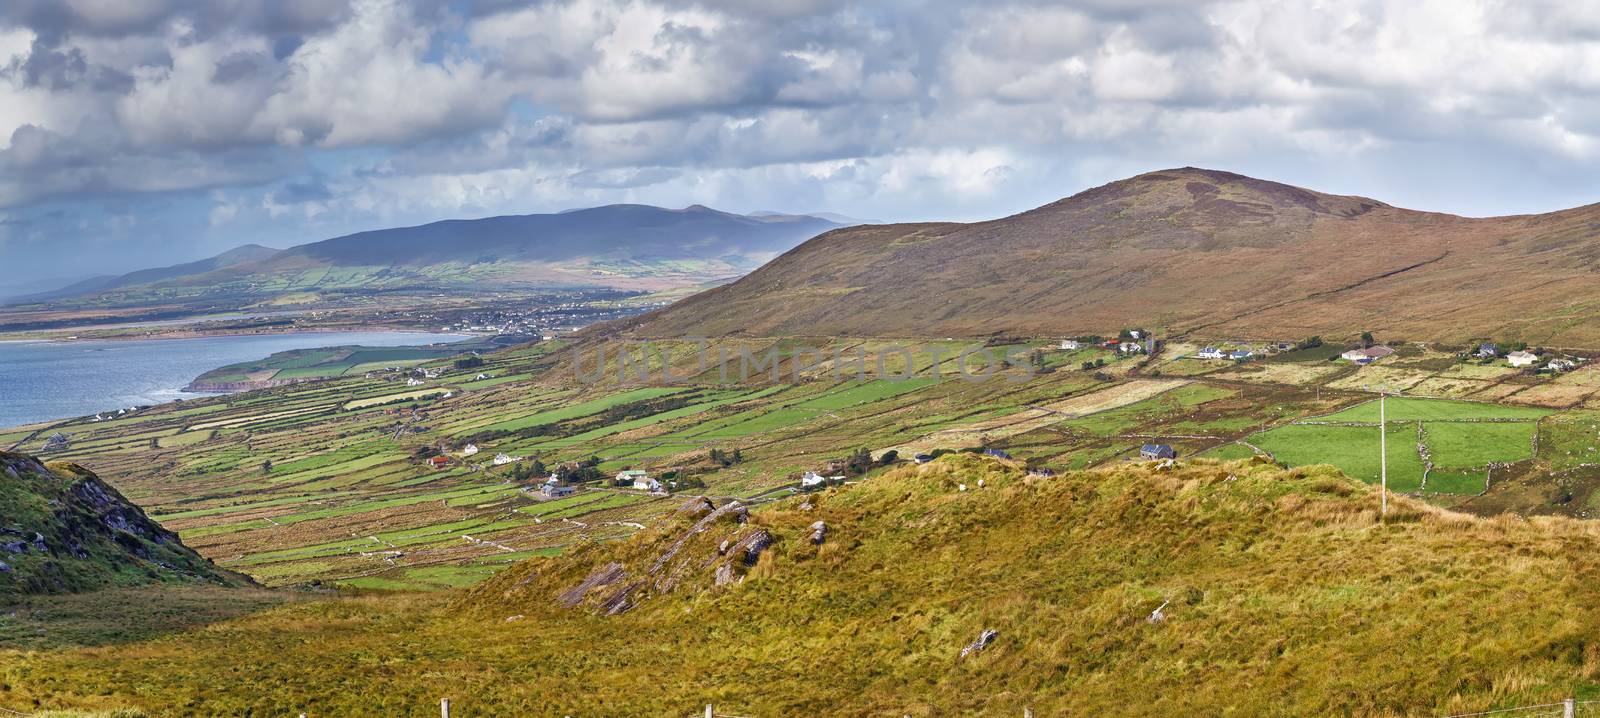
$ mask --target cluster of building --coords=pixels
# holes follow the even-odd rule
[[[1213,346],[1208,346],[1196,353],[1196,357],[1202,359],[1241,361],[1252,359],[1255,355],[1254,351],[1249,349],[1238,349],[1228,350]]]

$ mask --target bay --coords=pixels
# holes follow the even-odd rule
[[[0,428],[109,411],[131,406],[150,405],[207,395],[181,391],[190,381],[206,371],[229,364],[262,358],[280,351],[333,346],[356,345],[390,347],[461,341],[468,336],[418,332],[363,332],[356,331],[227,336],[180,339],[49,342],[0,342]]]

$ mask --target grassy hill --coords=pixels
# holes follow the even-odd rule
[[[733,284],[713,289],[631,323],[644,336],[801,335],[920,337],[1098,333],[1124,326],[1158,327],[1180,335],[1269,338],[1352,335],[1366,329],[1411,339],[1460,340],[1483,336],[1506,336],[1554,346],[1600,346],[1600,302],[1588,291],[1600,254],[1600,207],[1591,206],[1543,215],[1476,219],[1396,208],[1372,199],[1326,194],[1219,171],[1187,168],[1147,173],[1096,188],[1018,215],[974,224],[936,223],[860,226],[824,233]]]
[[[1166,470],[1139,463],[1048,478],[1027,476],[1016,463],[954,454],[927,465],[895,469],[850,486],[745,510],[693,501],[628,541],[581,543],[561,557],[526,561],[455,597],[400,595],[301,604],[120,650],[0,655],[0,703],[68,707],[136,706],[165,716],[238,713],[418,714],[447,696],[466,715],[688,715],[709,703],[736,715],[1019,715],[1029,706],[1039,715],[1435,715],[1595,695],[1600,670],[1597,530],[1570,519],[1474,518],[1396,498],[1387,522],[1378,521],[1373,490],[1324,467],[1285,471],[1264,462],[1187,462]],[[987,646],[961,654],[989,630]]]
[[[26,455],[0,451],[0,605],[27,595],[75,592],[111,587],[167,582],[212,583],[226,585],[248,582],[238,576],[221,570],[183,545],[177,534],[163,528],[92,473],[75,464],[44,464]]]

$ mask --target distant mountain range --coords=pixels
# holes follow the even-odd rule
[[[12,299],[12,304],[91,296],[116,304],[224,295],[267,295],[300,292],[383,290],[414,288],[500,289],[521,287],[655,289],[684,286],[740,275],[817,234],[845,224],[817,216],[768,213],[739,215],[696,205],[677,210],[641,205],[613,205],[555,213],[440,221],[424,225],[362,232],[280,250],[249,244],[208,259],[81,281],[58,290]]]
[[[1277,338],[1350,335],[1368,329],[1390,338],[1455,341],[1489,336],[1564,347],[1600,347],[1600,204],[1540,215],[1477,219],[1397,208],[1370,198],[1326,194],[1220,171],[1186,168],[1148,173],[1092,189],[1019,215],[986,222],[870,225],[839,229],[814,238],[743,278],[638,318],[623,327],[645,336],[810,335],[929,337],[1101,333],[1131,326],[1158,328],[1172,335]]]

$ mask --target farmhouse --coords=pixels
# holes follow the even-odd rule
[[[1246,360],[1252,358],[1254,355],[1253,351],[1247,349],[1233,350],[1229,355],[1228,358],[1232,360],[1239,361]]]
[[[1060,350],[1072,351],[1080,349],[1082,345],[1079,341],[1073,340],[1062,340],[1059,345]]]
[[[540,493],[549,498],[554,498],[570,495],[576,492],[575,487],[561,485],[556,477],[552,476],[546,480],[540,488]]]
[[[1206,347],[1198,352],[1196,356],[1201,359],[1227,359],[1228,353],[1217,347]]]
[[[462,456],[471,456],[479,453],[480,449],[475,444],[469,443],[461,450]]]
[[[1482,358],[1495,358],[1500,356],[1500,350],[1497,344],[1493,343],[1481,343],[1475,352],[1475,356]]]
[[[924,464],[933,461],[934,457],[932,455],[923,453],[924,454],[917,454],[912,458],[916,464]]]
[[[408,387],[420,386],[426,383],[414,377],[412,378],[408,378],[407,383]]]
[[[1118,353],[1131,354],[1135,354],[1143,351],[1142,345],[1136,342],[1121,342],[1117,347]]]
[[[1141,458],[1147,460],[1172,459],[1176,457],[1176,452],[1170,445],[1160,444],[1146,444],[1141,447],[1140,454]]]
[[[1527,351],[1514,351],[1507,355],[1507,359],[1511,366],[1516,367],[1523,367],[1530,366],[1536,363],[1539,359],[1538,355]]]
[[[449,457],[441,455],[430,458],[427,463],[434,469],[442,469],[447,467],[450,462]]]
[[[1360,364],[1366,364],[1381,358],[1394,354],[1394,349],[1381,345],[1376,345],[1371,347],[1353,349],[1340,354],[1341,358]]]
[[[1569,359],[1552,359],[1546,366],[1551,370],[1557,372],[1565,372],[1574,370],[1577,366],[1576,362]]]
[[[988,448],[983,451],[984,455],[996,458],[1005,459],[1012,459],[1013,457],[1003,450],[992,448]]]
[[[625,470],[618,473],[615,478],[617,484],[630,486],[637,490],[654,491],[660,490],[660,483],[655,479],[649,476],[645,470]]]
[[[846,478],[842,475],[834,476],[824,476],[812,471],[806,471],[801,478],[800,487],[802,491],[809,491],[821,488],[830,483],[840,483]]]
[[[491,462],[495,466],[500,466],[513,463],[520,460],[523,457],[513,457],[504,453],[498,453]]]

